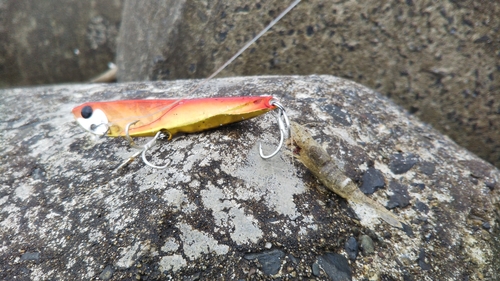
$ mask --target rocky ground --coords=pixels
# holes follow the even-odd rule
[[[180,280],[237,279],[402,280],[494,280],[499,274],[499,171],[427,125],[422,123],[379,94],[358,84],[330,76],[285,76],[215,79],[189,95],[194,97],[272,95],[281,100],[291,119],[306,126],[315,139],[343,164],[341,169],[373,199],[387,208],[406,223],[403,229],[394,228],[372,216],[369,211],[361,214],[346,201],[326,190],[312,174],[285,149],[273,159],[263,160],[258,153],[258,143],[263,141],[265,150],[273,149],[279,136],[273,113],[213,130],[160,141],[150,154],[152,162],[169,165],[166,170],[156,170],[144,165],[139,159],[120,171],[112,170],[135,151],[123,138],[94,138],[78,126],[71,114],[72,107],[87,101],[146,98],[184,98],[198,81],[148,82],[107,85],[64,85],[3,90],[0,108],[0,241],[0,279],[36,280],[61,279],[81,280],[168,279]]]

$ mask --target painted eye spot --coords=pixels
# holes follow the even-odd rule
[[[87,119],[91,117],[93,112],[92,107],[90,106],[86,106],[82,108],[81,113],[82,117],[85,119]]]

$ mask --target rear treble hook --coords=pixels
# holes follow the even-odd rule
[[[268,155],[264,155],[262,148],[262,144],[260,142],[259,147],[259,153],[262,159],[268,159],[276,155],[282,147],[285,139],[289,137],[290,135],[290,122],[285,110],[285,108],[278,101],[274,99],[270,101],[270,105],[276,106],[278,108],[278,112],[277,116],[276,116],[280,132],[280,141],[278,146],[276,150],[270,154]]]

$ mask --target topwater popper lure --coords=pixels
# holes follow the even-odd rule
[[[96,135],[115,137],[124,136],[134,145],[131,137],[146,137],[153,136],[153,139],[140,148],[142,149],[117,168],[128,164],[141,153],[144,163],[154,168],[166,168],[167,166],[157,166],[150,163],[146,158],[145,154],[155,143],[158,138],[164,133],[168,135],[170,140],[176,133],[194,133],[232,123],[241,121],[258,116],[274,109],[278,109],[277,117],[280,133],[280,142],[277,149],[269,155],[264,155],[261,146],[259,147],[261,158],[272,158],[281,148],[285,139],[289,136],[290,124],[283,106],[273,96],[255,96],[253,97],[226,97],[212,98],[125,100],[85,103],[74,108],[72,112],[78,123],[86,130]],[[192,90],[190,94],[220,72],[300,2],[300,0],[296,0],[264,29],[244,46],[229,60],[209,77]]]

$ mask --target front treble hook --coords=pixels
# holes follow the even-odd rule
[[[270,154],[268,155],[264,155],[262,148],[262,144],[260,142],[259,147],[259,153],[261,157],[261,158],[266,159],[270,158],[276,155],[282,147],[285,139],[289,137],[290,135],[290,122],[285,110],[285,108],[276,100],[271,100],[269,104],[275,106],[278,108],[278,112],[277,116],[276,116],[280,132],[280,139],[279,144],[276,150]]]
[[[146,156],[146,152],[152,147],[156,144],[156,140],[157,140],[159,136],[163,135],[164,134],[160,131],[158,131],[154,138],[150,141],[144,145],[144,149],[143,149],[141,154],[143,162],[147,165],[153,168],[158,169],[164,169],[168,167],[168,163],[163,166],[158,166],[151,163],[147,160]]]
[[[135,124],[140,120],[136,120],[138,121],[131,122],[126,125],[125,132],[125,137],[129,142],[131,146],[136,148],[140,148],[141,150],[135,153],[124,162],[114,170],[118,170],[126,166],[131,163],[134,159],[140,155],[143,161],[146,165],[156,169],[164,169],[168,167],[168,163],[163,166],[158,166],[153,164],[147,160],[146,156],[146,152],[150,149],[155,145],[158,138],[163,135],[162,131],[158,131],[153,139],[149,141],[145,144],[143,146],[139,146],[135,144],[129,133],[130,126]]]

